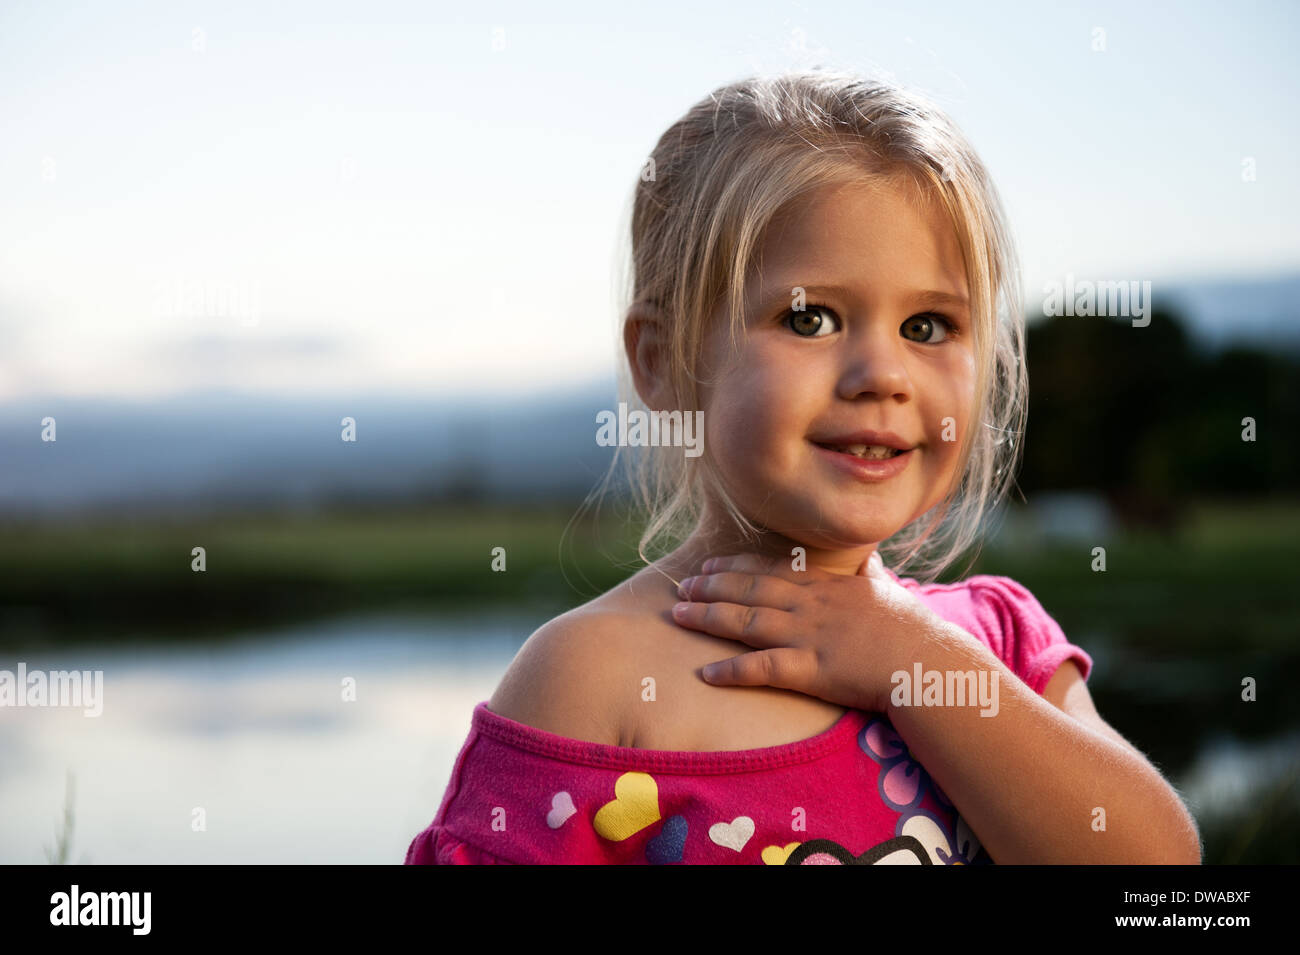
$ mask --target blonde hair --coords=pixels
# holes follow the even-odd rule
[[[693,107],[661,135],[634,190],[631,223],[631,288],[622,276],[621,325],[636,307],[651,307],[666,318],[668,371],[677,409],[699,408],[697,364],[711,314],[728,295],[732,341],[743,324],[743,289],[767,226],[786,205],[816,188],[830,184],[911,181],[918,196],[936,197],[953,226],[965,262],[977,371],[974,418],[982,427],[964,427],[959,469],[942,502],[881,544],[881,555],[891,567],[929,582],[982,536],[980,525],[1013,483],[1027,414],[1023,320],[1018,260],[998,195],[988,173],[964,135],[938,107],[921,95],[851,73],[818,70],[748,78],[719,88]],[[667,537],[665,553],[691,533],[710,493],[746,540],[760,532],[729,499],[707,449],[699,458],[663,452],[637,455],[630,482],[646,522],[637,550],[644,562],[650,546]],[[619,400],[649,413],[633,385],[625,349],[620,349]],[[619,466],[617,448],[609,473]]]

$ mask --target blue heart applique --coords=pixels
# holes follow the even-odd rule
[[[647,843],[645,854],[648,862],[653,865],[660,865],[681,862],[689,824],[682,815],[675,815],[665,821],[659,834]]]

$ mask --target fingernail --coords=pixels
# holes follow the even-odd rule
[[[681,616],[685,614],[690,604],[686,602],[680,602],[675,604],[672,610],[674,616]]]
[[[710,559],[705,561],[702,568],[705,573],[711,573],[716,563],[716,559]]]
[[[692,582],[696,579],[693,577],[688,577],[681,581],[679,588],[679,595],[690,597],[691,589]]]
[[[712,679],[719,673],[719,668],[717,664],[708,664],[703,667],[702,674],[705,679]]]

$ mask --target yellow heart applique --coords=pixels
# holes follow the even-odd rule
[[[649,774],[637,772],[626,772],[619,776],[615,784],[615,799],[607,803],[598,810],[593,821],[593,827],[598,834],[609,841],[622,841],[660,819],[657,784]]]
[[[767,865],[784,865],[790,855],[802,843],[794,842],[783,847],[775,846],[769,846],[763,849],[761,853],[762,862]]]

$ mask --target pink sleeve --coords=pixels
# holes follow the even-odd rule
[[[496,715],[477,705],[469,734],[458,755],[441,804],[431,824],[411,842],[406,857],[407,864],[584,864],[622,861],[628,845],[602,841],[588,819],[599,806],[615,798],[614,786],[618,773],[559,758],[614,748],[558,737]]]
[[[490,853],[468,844],[449,833],[444,826],[434,824],[415,836],[407,850],[404,865],[508,865],[513,864]]]
[[[1024,586],[1006,576],[980,575],[969,579],[981,614],[996,617],[996,630],[1001,636],[1001,646],[992,647],[1003,662],[1040,696],[1054,673],[1063,662],[1071,659],[1076,662],[1083,678],[1087,680],[1092,668],[1092,658],[1082,649],[1068,640],[1059,625]]]
[[[508,861],[459,839],[449,831],[446,824],[449,809],[462,789],[470,755],[476,748],[474,744],[479,734],[473,726],[455,761],[450,779],[441,804],[431,824],[414,838],[408,847],[404,862],[407,865],[455,865],[514,864]]]

